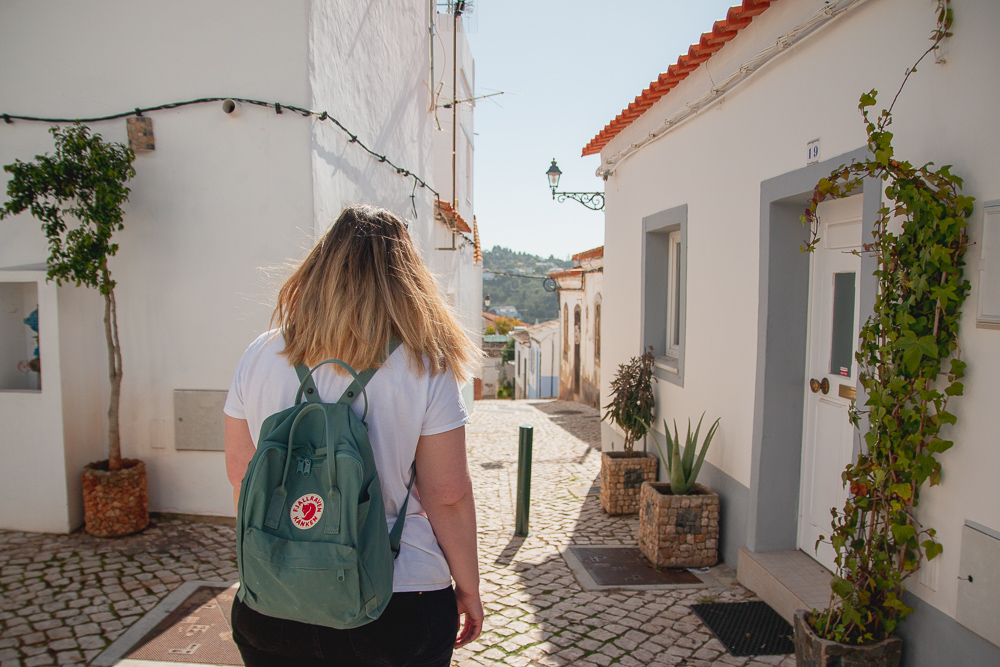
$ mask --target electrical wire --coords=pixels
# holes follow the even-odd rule
[[[524,275],[526,274],[514,274],[484,269],[482,273],[487,274],[509,277],[522,278],[537,279],[546,280],[551,276]]]
[[[30,116],[5,113],[0,113],[0,117],[8,126],[16,121],[55,123],[92,123],[108,121],[134,116],[142,117],[144,113],[175,109],[195,105],[222,102],[228,100],[266,108],[273,108],[276,114],[281,114],[286,110],[307,117],[314,117],[318,120],[331,122],[349,137],[349,142],[357,145],[374,158],[392,168],[400,175],[414,180],[413,192],[410,196],[415,218],[416,214],[415,195],[417,186],[428,189],[440,203],[440,194],[424,180],[410,170],[396,164],[385,155],[378,153],[369,147],[337,119],[325,111],[311,110],[298,106],[245,98],[229,97],[208,97],[147,107],[136,107],[134,110],[86,118],[62,118]]]

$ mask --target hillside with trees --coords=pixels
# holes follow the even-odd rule
[[[523,321],[532,324],[558,318],[558,299],[555,292],[546,292],[542,285],[542,279],[504,276],[499,273],[532,276],[545,276],[553,271],[571,268],[574,263],[570,260],[561,260],[552,256],[545,258],[527,253],[517,252],[497,245],[483,253],[483,287],[484,297],[488,294],[491,300],[491,307],[515,306]]]

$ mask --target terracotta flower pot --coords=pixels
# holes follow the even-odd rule
[[[856,645],[843,644],[819,637],[808,623],[807,619],[811,612],[804,610],[800,610],[795,613],[794,624],[794,642],[797,667],[898,667],[901,661],[902,640],[895,636],[874,644]]]
[[[102,537],[120,536],[138,532],[149,524],[146,472],[144,462],[137,460],[123,459],[123,469],[109,472],[107,461],[94,462],[84,467],[82,477],[85,529],[89,534]]]
[[[618,452],[602,452],[601,483],[600,499],[603,509],[610,515],[619,515],[636,514],[639,510],[639,491],[644,481],[655,481],[657,476],[658,461],[654,456],[637,452]]]
[[[688,495],[672,495],[668,483],[647,483],[642,484],[640,496],[639,523],[639,547],[644,556],[657,567],[703,567],[715,565],[718,561],[720,506],[719,496],[701,484],[695,484]]]

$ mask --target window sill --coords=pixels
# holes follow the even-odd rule
[[[673,374],[679,374],[679,365],[677,357],[663,356],[659,356],[655,358],[654,365],[655,367]]]

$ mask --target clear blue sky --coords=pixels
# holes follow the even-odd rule
[[[478,102],[475,113],[475,210],[484,249],[498,245],[539,255],[563,257],[604,244],[604,216],[572,201],[553,202],[544,174],[554,157],[563,173],[559,191],[603,191],[603,181],[594,175],[600,156],[581,157],[582,148],[647,86],[718,21],[737,0],[532,0],[475,0],[468,36],[476,66],[476,95],[503,90],[507,94]]]

